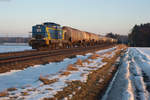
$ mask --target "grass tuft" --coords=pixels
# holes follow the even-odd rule
[[[78,71],[78,67],[77,69],[73,64],[69,64],[67,68],[68,71]]]
[[[29,93],[27,92],[22,92],[22,95],[25,96],[29,95]]]
[[[61,76],[63,75],[67,76],[72,73],[68,71],[66,71],[62,73]]]
[[[82,60],[80,59],[79,58],[75,64],[80,65],[82,66],[83,64],[82,65]]]
[[[97,54],[96,54],[94,54],[90,56],[89,59],[98,59],[96,58],[101,56]]]
[[[111,59],[104,57],[102,60],[102,62],[109,62]]]
[[[1,92],[0,93],[0,97],[5,97],[9,95],[8,91],[6,90]]]
[[[93,62],[91,61],[90,61],[87,59],[86,59],[82,62],[85,62],[89,64]]]
[[[56,79],[53,79],[51,80],[42,76],[40,76],[39,79],[41,81],[45,84],[51,84],[58,81],[57,77]]]
[[[12,88],[8,88],[7,91],[16,91],[18,89],[13,87]]]

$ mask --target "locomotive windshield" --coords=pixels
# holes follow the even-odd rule
[[[45,31],[45,27],[41,25],[35,25],[37,26],[33,26],[32,29],[32,37],[37,39],[41,39],[45,37],[47,37],[47,35]]]

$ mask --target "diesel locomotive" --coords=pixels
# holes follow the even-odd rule
[[[104,44],[111,44],[116,43],[116,40],[111,38],[103,37],[93,33],[82,31],[80,31],[80,30],[65,26],[61,27],[61,25],[55,23],[49,22],[44,22],[46,23],[36,25],[32,27],[32,38],[29,42],[29,45],[32,46],[33,49],[45,48],[56,49],[63,48],[80,47],[78,46],[84,47],[97,45]]]

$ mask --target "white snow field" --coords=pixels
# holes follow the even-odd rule
[[[1,97],[0,99],[6,99],[6,100],[12,97],[18,97],[15,99],[20,100],[20,99],[31,100],[39,100],[46,97],[52,97],[58,92],[56,91],[61,91],[63,88],[67,86],[67,84],[66,82],[77,80],[84,82],[86,82],[87,78],[87,76],[90,72],[91,70],[95,70],[103,66],[105,63],[101,61],[104,57],[108,57],[110,58],[114,55],[117,50],[117,47],[113,47],[113,48],[102,50],[101,50],[95,53],[101,56],[99,58],[93,59],[87,58],[92,55],[93,55],[93,53],[89,53],[85,55],[78,55],[74,58],[67,58],[65,59],[61,62],[55,63],[51,63],[44,65],[35,65],[37,66],[27,68],[27,69],[9,72],[1,74],[0,75],[0,91],[3,91],[7,89],[7,88],[11,88],[14,87],[18,89],[15,91],[11,91],[9,92],[9,96],[5,97]],[[52,80],[53,79],[57,79],[57,81],[51,84],[44,85],[39,79],[41,76],[48,79]],[[74,64],[75,68],[76,68],[79,70],[69,71],[71,73],[68,75],[62,75],[63,72],[66,72],[69,64]],[[79,59],[83,61],[83,60],[88,59],[89,62],[90,60],[90,63],[86,62],[83,62],[82,68],[81,65],[75,64]],[[24,92],[28,92],[29,95],[22,95],[22,93],[26,93]],[[108,55],[107,52],[110,52]]]
[[[4,45],[0,45],[0,53],[7,52],[21,51],[28,50],[32,49],[32,47],[28,46],[21,46],[23,45],[15,46],[17,45],[13,46],[7,45],[8,46]]]
[[[113,84],[109,86],[111,87],[108,88],[112,88],[108,91],[107,90],[107,94],[104,95],[102,100],[150,100],[150,64],[150,48],[131,48],[133,47],[129,48],[128,49],[126,53],[122,59],[122,63],[119,69],[114,78]]]

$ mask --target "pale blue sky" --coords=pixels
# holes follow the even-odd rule
[[[136,24],[138,24],[150,22],[150,0],[5,0],[0,0],[0,33],[4,33],[0,35],[0,36],[4,35],[12,35],[27,36],[31,30],[33,25],[42,23],[46,21],[56,22],[62,25],[69,26],[82,30],[101,34],[104,33],[112,32],[120,34],[128,34],[133,26]]]

